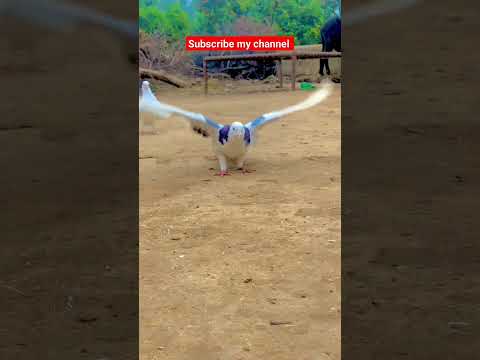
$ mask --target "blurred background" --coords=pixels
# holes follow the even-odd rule
[[[173,75],[194,79],[202,75],[202,58],[213,53],[201,52],[187,53],[184,49],[184,40],[186,35],[291,35],[295,36],[296,51],[321,51],[320,38],[320,31],[323,25],[339,11],[341,0],[182,0],[139,0],[139,17],[140,39],[139,59],[141,68],[167,71]],[[276,76],[278,70],[274,61],[238,61],[209,62],[209,73],[223,79],[272,80],[272,76]],[[314,80],[318,77],[319,59],[299,61],[297,70],[301,80]],[[340,59],[330,60],[332,72],[339,73]],[[291,67],[288,61],[283,61],[283,74],[288,77]],[[230,53],[216,51],[216,55]]]

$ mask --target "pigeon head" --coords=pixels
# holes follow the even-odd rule
[[[143,81],[142,84],[142,92],[144,93],[149,92],[150,88],[150,85],[148,81]]]
[[[232,138],[238,137],[243,139],[245,133],[245,129],[243,124],[239,122],[234,122],[230,125],[229,132],[229,136]]]
[[[249,129],[239,122],[235,122],[230,125],[224,125],[219,131],[219,136],[218,141],[223,145],[230,140],[241,139],[248,145],[249,145],[251,141]]]

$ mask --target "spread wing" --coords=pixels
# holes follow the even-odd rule
[[[333,84],[330,80],[326,79],[322,81],[319,89],[312,94],[305,100],[297,104],[278,111],[273,112],[265,114],[250,122],[245,125],[248,129],[253,131],[259,129],[265,125],[281,118],[285,116],[294,112],[301,111],[305,110],[316,105],[320,103],[327,98],[330,94],[333,88]]]
[[[157,99],[151,90],[150,85],[148,81],[144,81],[142,84],[142,93],[139,99],[139,113],[149,113],[155,116],[166,118],[171,116],[173,114],[178,115],[189,121],[191,126],[194,131],[206,137],[212,135],[212,131],[218,130],[222,128],[222,125],[210,119],[202,114],[190,112],[158,101]]]

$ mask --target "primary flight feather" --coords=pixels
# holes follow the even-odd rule
[[[305,110],[319,104],[329,96],[333,88],[333,84],[330,80],[326,79],[320,84],[320,88],[312,94],[305,100],[295,105],[276,111],[264,114],[254,120],[244,124],[240,122],[234,122],[230,124],[225,124],[218,123],[202,114],[187,111],[158,101],[151,89],[148,80],[142,83],[141,95],[139,99],[139,113],[147,113],[164,118],[170,117],[172,115],[178,115],[189,121],[192,129],[199,134],[205,137],[211,137],[214,152],[218,159],[220,167],[220,176],[228,175],[228,160],[234,162],[237,167],[245,172],[249,172],[244,167],[245,158],[248,152],[255,141],[257,132],[266,125],[292,113]]]

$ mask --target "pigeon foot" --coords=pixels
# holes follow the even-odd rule
[[[226,176],[230,176],[231,174],[226,171],[220,171],[219,173],[215,174],[215,176],[219,176],[222,177]]]

